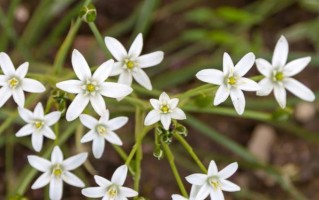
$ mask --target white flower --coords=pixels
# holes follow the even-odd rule
[[[43,143],[43,136],[44,136],[50,139],[55,139],[56,137],[54,133],[51,129],[50,126],[51,126],[57,122],[60,118],[61,114],[61,112],[57,111],[52,112],[44,116],[44,112],[43,107],[41,103],[38,103],[35,108],[33,113],[30,111],[24,108],[19,107],[18,109],[20,117],[26,122],[28,123],[28,124],[22,127],[16,134],[17,138],[18,137],[26,136],[32,134],[32,145],[34,149],[38,152],[41,151]]]
[[[137,35],[137,36],[133,42],[128,52],[126,50],[123,46],[117,39],[110,37],[105,37],[105,42],[108,49],[114,57],[118,62],[115,63],[110,76],[115,76],[120,75],[118,82],[125,84],[130,86],[132,82],[132,77],[142,86],[149,90],[152,90],[151,82],[148,76],[143,70],[145,68],[152,67],[160,63],[163,59],[164,54],[162,51],[158,51],[140,56],[143,46],[143,38],[141,33]]]
[[[286,108],[286,89],[298,97],[306,101],[314,101],[315,97],[314,93],[303,84],[291,77],[297,74],[303,70],[307,66],[311,60],[311,57],[305,57],[294,60],[286,64],[289,50],[288,43],[285,37],[281,36],[276,45],[273,55],[272,60],[272,64],[265,60],[260,58],[256,60],[257,68],[261,74],[266,77],[260,81],[259,84],[261,86],[261,90],[257,91],[257,95],[261,96],[265,96],[270,94],[274,89],[274,95],[281,108]]]
[[[22,64],[15,70],[14,66],[9,56],[6,53],[2,52],[0,54],[0,64],[2,71],[5,75],[0,75],[0,86],[4,86],[0,90],[0,106],[1,108],[12,95],[14,100],[18,105],[20,107],[24,107],[25,100],[24,91],[34,93],[41,93],[45,91],[45,87],[38,81],[29,78],[25,78],[28,70],[29,63],[27,62]]]
[[[91,187],[83,189],[82,190],[82,194],[87,197],[92,198],[99,198],[103,197],[103,200],[124,200],[128,198],[129,197],[133,197],[138,195],[139,194],[135,191],[127,187],[122,186],[124,183],[127,175],[128,169],[126,165],[121,165],[123,166],[118,167],[114,173],[110,181],[100,176],[95,175],[94,178],[96,182],[99,186],[97,187]]]
[[[192,185],[190,193],[189,199],[186,198],[180,195],[174,194],[172,196],[172,200],[197,200],[199,199],[195,199],[198,192],[200,188],[200,186],[194,185]]]
[[[81,153],[71,157],[63,161],[63,154],[60,148],[57,145],[53,150],[51,157],[51,162],[38,156],[33,156],[35,155],[28,156],[28,160],[31,166],[43,173],[34,183],[30,188],[35,189],[41,188],[50,183],[49,194],[51,200],[58,200],[62,199],[63,187],[63,181],[67,183],[76,187],[85,187],[84,183],[74,174],[68,171],[73,170],[81,165],[86,161],[88,154],[86,153]]]
[[[105,82],[109,75],[112,69],[114,63],[113,59],[108,61],[99,66],[92,76],[90,69],[85,59],[79,51],[73,49],[72,58],[72,65],[75,73],[80,80],[69,80],[57,83],[56,86],[60,89],[65,91],[69,93],[77,94],[77,95],[69,107],[66,114],[66,119],[69,121],[76,119],[83,111],[90,101],[94,110],[99,114],[101,110],[106,110],[106,105],[102,96],[113,98],[122,98],[126,96],[132,92],[132,88],[129,87],[123,84],[109,82]]]
[[[80,120],[84,126],[90,129],[90,131],[83,136],[81,140],[81,143],[85,143],[93,140],[92,148],[93,154],[96,159],[101,158],[101,157],[103,153],[105,144],[105,140],[106,140],[111,143],[117,145],[122,145],[122,141],[114,131],[120,128],[126,124],[129,118],[125,117],[118,117],[111,119],[109,119],[109,112],[107,109],[103,114],[99,120],[97,120],[94,118],[88,115],[84,114],[80,115]]]
[[[234,106],[238,114],[243,114],[245,107],[245,98],[242,90],[247,91],[256,91],[260,89],[259,85],[256,82],[244,77],[243,76],[250,70],[254,63],[255,57],[253,53],[248,53],[234,66],[233,62],[228,53],[225,52],[223,58],[223,72],[219,70],[213,69],[205,69],[198,72],[195,76],[201,81],[213,84],[220,85],[215,95],[214,104],[216,106],[223,102],[230,96]]]
[[[238,165],[236,162],[231,164],[227,166],[222,170],[218,172],[218,170],[216,165],[214,161],[211,161],[209,165],[207,176],[206,174],[201,174],[199,173],[190,175],[186,177],[186,180],[190,183],[197,186],[200,186],[200,189],[198,191],[195,199],[197,200],[201,200],[205,199],[209,194],[211,198],[213,200],[224,200],[224,196],[222,191],[224,191],[233,192],[241,190],[239,186],[227,180],[226,179],[233,175],[236,171],[238,169]]]
[[[168,130],[172,119],[182,120],[186,119],[186,115],[185,114],[181,109],[177,107],[179,100],[180,99],[176,98],[170,99],[168,95],[164,92],[160,95],[159,100],[155,99],[150,99],[151,104],[154,109],[149,112],[146,117],[144,123],[144,125],[148,126],[155,123],[159,121],[161,121],[162,125],[163,125],[164,129]]]

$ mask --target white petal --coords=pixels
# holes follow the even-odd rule
[[[85,81],[86,80],[92,76],[91,73],[89,66],[87,62],[83,56],[78,50],[74,49],[72,53],[72,58],[71,60],[74,71],[76,75],[81,81]]]
[[[106,193],[106,188],[102,187],[91,187],[83,189],[82,189],[81,193],[85,196],[91,198],[99,198],[103,197]]]
[[[26,62],[22,64],[17,68],[16,73],[16,75],[21,78],[24,78],[26,75],[28,71],[28,68],[29,64],[30,63]]]
[[[235,109],[239,115],[243,114],[245,107],[245,98],[243,93],[240,89],[236,88],[232,88],[230,92],[231,99],[235,108]]]
[[[0,86],[3,86],[7,84],[7,76],[5,75],[0,75]]]
[[[173,194],[172,196],[172,200],[189,200],[184,197],[180,195]]]
[[[24,108],[18,107],[18,111],[21,118],[26,122],[31,123],[33,120],[33,113],[30,111]]]
[[[281,36],[276,45],[274,51],[272,59],[272,65],[276,68],[282,68],[285,64],[287,60],[288,54],[289,49],[287,40],[286,39],[284,36]]]
[[[234,68],[234,65],[232,60],[228,53],[224,52],[223,57],[223,71],[224,75],[228,75]]]
[[[168,130],[171,123],[171,116],[168,114],[161,114],[160,118],[162,119],[160,119],[163,126],[165,130]]]
[[[35,151],[40,152],[42,148],[43,144],[43,135],[41,134],[35,133],[33,134],[32,135],[32,145]]]
[[[281,85],[275,84],[274,87],[274,94],[275,98],[280,106],[281,108],[285,108],[286,106],[286,92],[285,88]]]
[[[160,103],[165,104],[166,104],[170,101],[170,97],[164,92],[162,92],[159,98]]]
[[[234,74],[241,77],[242,76],[246,74],[251,68],[255,62],[255,56],[254,54],[250,52],[251,53],[247,53],[236,65],[234,70]]]
[[[179,108],[175,107],[177,108],[173,109],[171,114],[170,114],[172,119],[182,120],[186,119],[186,115],[185,115],[184,111]]]
[[[11,96],[12,94],[11,89],[10,91],[9,87],[5,86],[1,88],[0,91],[0,97],[1,95],[0,102],[0,107],[2,107]]]
[[[98,124],[98,120],[97,120],[91,116],[86,114],[81,114],[79,118],[80,118],[81,123],[86,127],[90,129],[94,129],[97,124]]]
[[[176,107],[178,104],[179,103],[179,99],[178,98],[174,98],[172,99],[171,99],[169,103],[169,107],[172,109],[176,108]]]
[[[77,176],[70,172],[66,171],[64,171],[62,175],[62,179],[67,183],[73,186],[78,187],[84,187],[85,185],[82,180],[80,180]]]
[[[137,81],[140,85],[149,90],[152,90],[152,85],[150,80],[148,76],[142,69],[138,68],[132,72],[133,78],[134,76],[135,81]]]
[[[106,187],[105,188],[112,184],[113,183],[108,180],[100,176],[96,175],[95,174],[94,178],[97,184],[102,187]]]
[[[5,75],[11,75],[15,73],[15,69],[13,64],[10,58],[6,53],[2,52],[0,54],[0,65],[2,70]]]
[[[265,78],[263,79],[258,83],[261,88],[262,89],[258,90],[256,94],[259,96],[266,96],[270,94],[273,89],[274,86],[273,85],[272,79],[271,81],[269,78]]]
[[[201,81],[213,84],[220,85],[223,83],[224,79],[224,74],[220,70],[212,69],[206,69],[199,71],[196,75],[196,77]]]
[[[214,100],[214,105],[216,106],[223,102],[228,98],[230,93],[230,89],[226,87],[223,83],[218,89],[216,92]]]
[[[95,140],[96,135],[94,130],[90,130],[89,132],[84,135],[81,139],[81,143],[85,143],[93,140],[94,138]]]
[[[44,136],[50,139],[54,139],[52,140],[56,139],[56,136],[50,127],[46,126],[44,126],[42,132]]]
[[[309,63],[311,61],[311,57],[303,57],[305,58],[300,58],[292,61],[290,62],[284,67],[283,72],[285,76],[293,76],[297,74],[303,70]]]
[[[155,99],[150,99],[150,102],[153,108],[157,110],[161,109],[160,108],[160,105],[159,100]]]
[[[44,119],[47,126],[51,126],[57,122],[58,122],[61,116],[61,112],[59,111],[55,111],[53,112],[52,112],[44,116]]]
[[[201,187],[201,186],[196,185],[192,185],[189,197],[189,199],[193,200],[194,199],[195,200],[195,198],[199,191]]]
[[[232,163],[225,167],[225,168],[218,172],[218,176],[222,179],[226,179],[233,175],[237,170],[238,168],[238,164],[239,163],[235,162],[233,163]]]
[[[70,106],[69,106],[67,111],[66,113],[66,117],[67,121],[72,121],[78,117],[83,111],[89,102],[89,98],[88,97],[84,97],[83,94],[78,94],[74,99]]]
[[[93,141],[92,148],[93,154],[96,159],[97,159],[101,158],[104,151],[105,145],[105,141],[103,137],[96,137]]]
[[[207,176],[206,174],[194,173],[196,174],[192,174],[184,178],[191,184],[194,185],[203,185],[207,180]]]
[[[100,93],[104,96],[112,98],[122,98],[128,95],[133,91],[132,88],[126,85],[122,84],[109,82],[106,82],[102,84],[102,87]]]
[[[123,70],[119,77],[118,83],[128,85],[126,86],[131,86],[133,78],[131,73],[127,70],[125,70],[127,69]]]
[[[16,88],[16,89],[12,91],[12,95],[14,100],[17,104],[20,107],[24,107],[25,102],[25,98],[23,90],[20,88]]]
[[[49,183],[50,182],[50,178],[51,174],[50,172],[46,172],[44,173],[38,178],[37,179],[33,184],[31,187],[33,189],[38,189],[43,187]]]
[[[28,125],[23,126],[16,134],[17,137],[21,137],[26,136],[31,134],[34,130],[33,126],[30,124],[26,124]]]
[[[103,111],[100,112],[103,113],[99,116],[101,116],[100,120],[105,120],[107,122],[109,119],[109,110],[107,109]]]
[[[143,46],[143,38],[141,33],[139,33],[133,42],[129,50],[128,55],[130,58],[134,58],[138,57],[141,53]]]
[[[146,68],[151,67],[157,65],[162,62],[162,61],[164,57],[164,53],[161,51],[157,51],[152,53],[141,55],[143,56],[139,56],[136,60],[137,63],[140,68]]]
[[[62,165],[64,170],[66,170],[70,171],[75,169],[81,165],[87,160],[88,154],[88,153],[84,152],[86,153],[81,153],[74,156],[70,157],[63,161]]]
[[[298,97],[306,101],[307,101],[311,102],[315,100],[315,96],[313,92],[307,87],[303,84],[296,80],[292,78],[286,78],[284,82],[285,88]]]
[[[221,187],[223,191],[232,192],[240,191],[240,187],[237,185],[227,180],[220,180],[221,184]]]
[[[245,91],[256,91],[261,89],[261,86],[260,88],[259,84],[252,80],[248,78],[241,77],[238,81],[238,88]]]
[[[44,112],[43,105],[40,103],[38,103],[35,108],[34,111],[34,118],[37,119],[44,119]]]
[[[120,61],[124,60],[127,56],[127,53],[125,49],[121,43],[116,39],[111,37],[105,37],[105,43],[108,49],[113,56],[116,60]]]
[[[134,197],[138,195],[138,193],[134,190],[130,188],[126,187],[120,187],[120,191],[121,195],[125,196],[126,197]]]
[[[83,84],[82,81],[76,80],[66,80],[68,81],[63,81],[56,84],[56,87],[60,89],[69,93],[74,94],[81,93],[82,89],[83,88],[81,88]]]
[[[38,156],[35,156],[32,155],[28,156],[28,161],[33,168],[37,169],[37,170],[42,172],[46,172],[51,170],[51,162],[49,162],[49,161]]]
[[[124,65],[123,62],[115,62],[113,65],[112,70],[109,76],[116,76],[122,73],[124,69]]]
[[[214,160],[210,161],[210,163],[208,169],[208,176],[212,176],[217,174],[218,173],[218,169],[216,164]]]
[[[222,190],[218,189],[216,190],[211,190],[210,195],[211,199],[218,200],[224,200],[225,199],[223,194]]]
[[[158,122],[160,120],[160,116],[159,112],[155,110],[151,110],[147,115],[144,121],[144,125],[147,126],[151,125]]]
[[[100,65],[94,73],[93,75],[93,79],[100,83],[100,82],[104,82],[109,76],[112,70],[114,64],[114,60],[112,59],[109,60]]]
[[[195,199],[198,200],[202,200],[206,199],[206,198],[210,193],[212,189],[208,184],[204,184],[199,190],[197,194]],[[217,199],[211,199],[214,200],[219,200]]]
[[[27,92],[36,93],[41,93],[45,91],[46,89],[42,83],[36,80],[35,80],[28,78],[24,78],[22,81],[22,89]]]
[[[121,140],[117,134],[111,131],[110,131],[104,136],[107,141],[113,144],[121,146],[123,144]]]
[[[63,189],[63,184],[62,179],[58,178],[52,178],[50,182],[49,195],[51,200],[58,200],[62,199]]]
[[[102,115],[102,111],[106,110],[106,105],[104,100],[102,96],[103,95],[97,94],[95,96],[90,98],[90,101],[92,106],[96,113],[99,113],[97,114]]]
[[[63,154],[61,150],[58,146],[55,146],[52,152],[51,157],[51,163],[55,164],[57,163],[62,164],[63,160]]]
[[[271,77],[272,75],[273,67],[267,60],[260,58],[255,60],[256,64],[256,65],[259,72],[266,77]]]
[[[112,176],[111,181],[112,182],[120,186],[122,186],[124,183],[127,176],[128,169],[126,165],[121,165],[123,166],[118,167],[115,171]]]
[[[110,120],[109,120],[108,124],[108,128],[113,131],[118,129],[125,125],[128,121],[128,117],[117,117],[115,118],[114,118]]]

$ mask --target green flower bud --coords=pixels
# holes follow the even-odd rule
[[[187,128],[184,126],[180,124],[179,123],[175,129],[175,133],[182,135],[185,137],[187,136],[188,132]]]
[[[87,6],[83,6],[81,10],[79,16],[80,14],[80,16],[83,20],[84,21],[88,23],[93,22],[94,22],[97,16],[97,12],[95,7],[92,3]]]
[[[160,146],[159,146],[157,147],[156,147],[153,153],[153,156],[159,160],[163,159],[164,157],[164,153]]]
[[[67,102],[69,99],[68,94],[60,90],[53,90],[52,94],[51,94],[53,99],[56,101],[57,107],[59,111],[63,112],[65,111],[67,106]]]

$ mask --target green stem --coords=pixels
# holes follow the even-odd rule
[[[142,142],[140,142],[139,146],[138,144],[135,160],[135,165],[134,184],[134,189],[135,191],[139,191],[139,185],[141,177],[141,170],[142,152]],[[135,140],[137,141],[141,141],[143,140],[142,136],[143,138],[143,126],[144,112],[142,112],[137,106],[135,116]]]
[[[101,34],[97,28],[95,23],[90,21],[89,26],[95,37],[99,45],[105,53],[107,58],[112,58],[112,56],[108,50],[105,44],[102,36],[101,35]]]

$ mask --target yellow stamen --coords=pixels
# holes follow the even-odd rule
[[[133,62],[129,60],[129,61],[126,62],[126,65],[128,69],[133,69],[135,66],[134,62]]]
[[[107,190],[107,194],[110,199],[115,199],[117,197],[118,191],[117,187],[114,185],[108,188],[110,189]]]
[[[44,123],[43,121],[37,120],[39,121],[35,121],[34,124],[37,129],[41,129]]]
[[[86,85],[86,90],[91,93],[92,91],[93,93],[96,89],[95,85],[90,83]]]
[[[14,77],[12,78],[8,81],[9,85],[11,88],[15,88],[17,85],[18,87],[19,81],[17,78]]]
[[[209,183],[213,188],[215,190],[219,189],[221,186],[221,185],[217,177],[211,177],[208,181]]]
[[[62,173],[62,170],[59,164],[56,164],[53,170],[53,175],[56,177],[60,177]]]
[[[169,108],[167,105],[162,105],[160,109],[162,112],[163,113],[168,113],[170,109]]]
[[[277,72],[274,77],[275,81],[282,81],[284,78],[284,76],[282,72]]]
[[[232,76],[228,78],[228,84],[233,85],[235,85],[237,81],[235,77],[233,76]]]
[[[98,125],[96,128],[97,133],[100,135],[105,135],[107,131],[106,127],[102,125]]]

